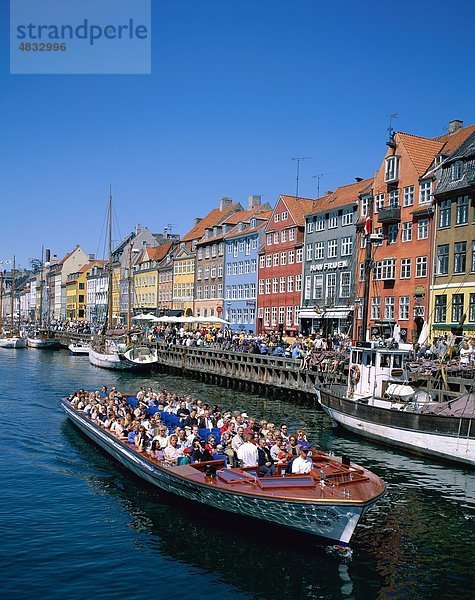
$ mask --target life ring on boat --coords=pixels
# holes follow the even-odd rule
[[[353,364],[350,368],[349,374],[350,376],[350,380],[353,384],[357,384],[360,379],[360,375],[361,375],[359,366],[355,364]]]

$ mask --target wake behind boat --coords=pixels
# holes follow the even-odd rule
[[[166,460],[153,457],[149,452],[141,451],[124,437],[120,437],[107,428],[101,419],[94,419],[84,410],[79,410],[77,399],[62,399],[61,404],[69,419],[87,436],[132,472],[151,484],[165,491],[219,510],[249,517],[309,534],[343,545],[348,545],[360,519],[365,513],[385,492],[385,483],[373,473],[356,465],[345,464],[340,460],[315,450],[312,457],[313,467],[308,474],[261,477],[255,475],[256,468],[224,468],[224,460],[215,460],[182,465],[172,464]],[[137,402],[136,398],[128,398],[127,402],[134,406]]]

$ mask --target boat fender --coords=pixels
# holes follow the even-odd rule
[[[359,366],[355,364],[353,364],[350,368],[350,379],[353,384],[357,384],[360,379],[360,375],[361,375]]]

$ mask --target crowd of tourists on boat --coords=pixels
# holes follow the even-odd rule
[[[69,399],[72,407],[88,416],[94,423],[107,430],[123,441],[133,445],[136,450],[169,466],[216,460],[221,460],[227,468],[255,468],[257,476],[271,476],[284,469],[288,473],[307,473],[313,468],[311,445],[304,430],[299,428],[292,432],[286,423],[272,423],[265,419],[259,420],[243,411],[222,410],[218,405],[213,406],[191,396],[180,396],[165,390],[155,392],[150,388],[141,387],[135,397],[126,397],[113,387],[110,391],[104,386],[101,391],[89,392],[81,389],[73,393]]]

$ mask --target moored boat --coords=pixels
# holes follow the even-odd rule
[[[317,377],[316,388],[318,401],[325,412],[340,426],[360,436],[413,452],[475,467],[475,395],[470,393],[438,403],[428,391],[415,389],[409,386],[405,365],[410,353],[392,344],[386,345],[380,342],[361,342],[351,349],[348,378],[338,383],[326,381],[324,376]]]
[[[0,337],[0,348],[26,348],[26,339],[22,337],[13,335],[11,336],[5,335]]]
[[[89,344],[84,343],[80,342],[75,342],[77,343],[71,343],[67,346],[69,350],[72,355],[88,355],[89,353],[90,348]]]
[[[59,341],[54,337],[54,333],[47,330],[38,330],[32,334],[27,336],[27,343],[28,347],[40,349],[58,349],[60,345]]]
[[[158,362],[158,354],[157,349],[151,348],[147,346],[135,346],[136,345],[126,350],[123,355],[126,360],[132,364],[146,368]]]
[[[307,474],[264,477],[260,478],[242,468],[226,469],[223,460],[172,466],[163,460],[152,458],[148,453],[140,451],[125,439],[121,439],[95,422],[84,412],[75,408],[69,399],[62,399],[61,404],[68,417],[83,433],[136,475],[162,490],[219,510],[236,514],[292,529],[343,545],[348,545],[360,519],[371,506],[385,493],[385,483],[369,470],[314,450],[312,458],[314,468]]]

